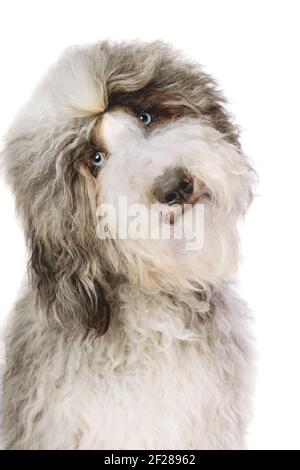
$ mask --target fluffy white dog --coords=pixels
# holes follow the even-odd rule
[[[30,255],[28,280],[10,318],[6,338],[7,360],[3,388],[3,426],[6,449],[236,449],[244,446],[252,379],[252,352],[247,309],[232,291],[231,280],[239,258],[237,224],[252,199],[253,172],[239,145],[238,133],[224,107],[224,100],[211,77],[161,41],[148,44],[102,42],[95,45],[68,49],[51,69],[16,119],[7,135],[3,157],[7,178],[14,192],[18,211],[22,219]],[[170,228],[170,238],[136,237],[128,232],[125,237],[115,236],[112,218],[98,211],[101,205],[116,207],[124,196],[129,205],[138,204],[149,209],[155,203],[159,204],[159,221]],[[174,230],[179,221],[191,224],[191,216],[200,205],[203,209],[203,243],[191,250],[185,237],[174,237]],[[115,222],[119,228],[124,217],[122,212]]]

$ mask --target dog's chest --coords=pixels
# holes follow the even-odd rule
[[[186,324],[186,317],[183,311],[171,302],[140,299],[124,302],[119,320],[113,324],[110,333],[94,345],[85,348],[86,361],[81,360],[72,391],[76,413],[70,411],[73,423],[72,428],[78,429],[77,444],[79,448],[194,448],[199,446],[210,447],[209,434],[217,419],[221,402],[231,399],[229,385],[224,386],[224,375],[228,366],[225,354],[220,361],[220,350],[216,349],[205,324],[202,331],[196,332]]]

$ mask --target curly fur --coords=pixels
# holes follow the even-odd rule
[[[19,114],[8,133],[3,157],[7,178],[14,192],[18,211],[22,220],[30,254],[28,280],[12,313],[6,336],[7,362],[3,388],[3,422],[5,447],[11,449],[120,449],[131,448],[154,449],[226,449],[243,447],[249,412],[249,398],[252,380],[251,365],[252,352],[247,309],[233,291],[230,280],[238,261],[237,223],[251,201],[254,174],[240,147],[237,130],[224,107],[225,102],[212,78],[162,42],[143,44],[101,42],[95,45],[68,49],[50,70]],[[205,203],[205,229],[204,246],[196,252],[187,252],[183,240],[99,240],[97,233],[97,207],[99,203],[116,203],[119,197],[125,194],[130,203],[150,204],[153,184],[166,169],[176,166],[183,167],[204,183],[211,196]],[[109,157],[100,172],[91,165],[91,157],[98,148],[105,149]],[[156,118],[151,129],[146,130],[136,116],[148,109]]]

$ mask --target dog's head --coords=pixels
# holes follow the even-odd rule
[[[79,322],[100,332],[107,330],[113,287],[123,281],[151,291],[158,289],[170,292],[186,289],[196,289],[201,283],[217,281],[230,275],[236,267],[238,255],[238,241],[236,226],[239,216],[244,213],[251,199],[253,174],[239,144],[237,131],[224,108],[224,101],[212,79],[198,66],[182,58],[178,52],[159,42],[148,44],[117,44],[104,42],[93,46],[69,49],[50,70],[28,103],[19,114],[7,136],[5,155],[7,174],[16,195],[17,205],[23,219],[31,253],[32,282],[36,283],[41,303],[62,323]],[[178,237],[174,234],[178,224],[186,225],[190,231],[200,212],[196,211],[201,205],[203,241],[193,249],[188,248],[186,233]],[[152,225],[161,224],[170,228],[170,237],[153,236],[148,218],[141,217],[138,224],[132,218],[131,205],[145,208],[144,214],[152,214],[153,204],[158,215]],[[115,230],[123,225],[126,217],[125,235]],[[109,212],[102,208],[115,208],[115,220]],[[128,227],[133,222],[138,229],[134,234]],[[127,219],[122,204],[126,204]]]

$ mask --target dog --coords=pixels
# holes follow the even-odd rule
[[[226,108],[226,102],[215,81],[199,66],[162,40],[148,43],[103,41],[96,44],[68,48],[50,69],[15,119],[6,135],[2,159],[6,176],[15,196],[17,210],[23,225],[29,253],[28,275],[6,326],[6,366],[3,380],[2,417],[4,449],[238,449],[245,448],[245,438],[251,410],[251,394],[253,383],[253,352],[250,313],[235,291],[234,277],[239,261],[239,239],[237,226],[250,204],[254,193],[255,173],[240,144],[238,130]],[[125,224],[125,236],[115,235],[114,228],[124,226],[124,210],[114,220],[102,206],[116,208],[123,196],[129,209],[134,203],[147,209],[155,205],[158,223],[170,228],[170,237],[134,236]],[[174,236],[175,226],[186,221],[189,228],[203,213],[203,242],[189,246],[187,236]]]

